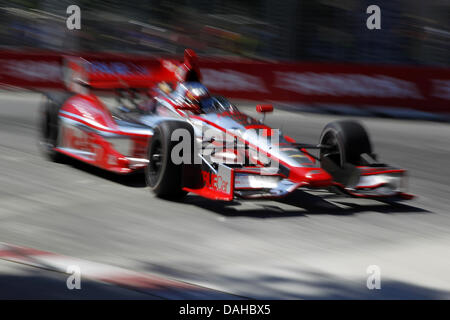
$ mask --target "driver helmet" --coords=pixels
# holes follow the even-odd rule
[[[184,99],[183,103],[189,106],[191,110],[198,113],[202,112],[200,103],[203,98],[210,97],[210,94],[207,88],[202,84],[198,82],[184,82],[183,85],[183,89],[185,89],[184,94]]]

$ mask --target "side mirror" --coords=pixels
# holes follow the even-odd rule
[[[265,117],[266,113],[271,112],[273,112],[273,105],[269,104],[267,105],[257,105],[256,107],[256,111],[259,113],[263,113],[263,118],[262,116],[261,122],[264,123],[265,119]]]
[[[259,113],[264,113],[273,112],[273,105],[257,105],[256,107],[256,111]]]

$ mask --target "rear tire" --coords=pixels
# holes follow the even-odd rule
[[[175,164],[172,160],[171,154],[174,147],[180,141],[171,141],[172,133],[177,129],[186,129],[190,135],[190,141],[191,153],[193,156],[194,148],[194,131],[191,125],[187,123],[178,121],[166,121],[159,124],[154,130],[154,134],[149,143],[148,150],[148,155],[149,163],[145,170],[145,174],[147,183],[151,190],[157,197],[169,199],[180,199],[188,193],[182,189],[183,185],[183,169],[186,164]]]
[[[58,146],[59,132],[59,111],[64,103],[72,94],[68,92],[64,92],[62,93],[49,93],[45,94],[45,100],[41,105],[39,119],[39,144],[40,148],[46,157],[51,161],[58,162],[62,160],[62,154],[54,150]]]

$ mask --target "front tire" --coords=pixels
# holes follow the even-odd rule
[[[361,160],[361,155],[365,153],[372,156],[372,148],[367,131],[359,122],[347,120],[332,122],[326,125],[322,132],[320,139],[320,144],[328,147],[320,149],[320,159],[321,167],[331,174],[336,182],[338,182],[346,186],[350,186],[356,184],[359,178],[359,172],[356,166],[363,164]]]
[[[178,129],[185,129],[189,133],[190,141],[188,141],[192,153],[194,144],[194,132],[192,126],[188,123],[177,121],[166,121],[159,124],[154,130],[154,134],[149,143],[148,150],[148,155],[149,163],[145,171],[147,183],[151,190],[157,197],[169,199],[179,199],[183,197],[188,193],[181,189],[183,185],[183,164],[174,164],[171,154],[174,147],[180,141],[172,141],[172,133]]]

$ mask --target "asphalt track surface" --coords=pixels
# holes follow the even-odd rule
[[[323,191],[299,191],[283,201],[238,201],[230,203],[214,202],[190,195],[182,202],[170,202],[155,198],[146,187],[142,176],[119,177],[74,161],[58,164],[47,161],[38,150],[36,123],[40,95],[1,93],[0,101],[0,241],[39,249],[179,280],[251,298],[270,299],[337,299],[341,298],[386,299],[408,298],[417,299],[450,298],[450,159],[450,125],[439,122],[362,117],[351,117],[362,121],[371,134],[375,150],[384,162],[408,168],[410,192],[417,195],[416,199],[398,204],[348,198]],[[39,280],[41,275],[34,270],[0,264],[0,297],[67,297],[67,293],[55,289],[58,280],[64,286],[66,278],[52,277],[53,286],[44,286]],[[324,125],[330,121],[349,117],[275,110],[267,122],[302,142],[316,142]],[[381,290],[369,290],[366,285],[368,265],[377,265],[381,271]],[[86,285],[82,298],[97,297],[100,289]],[[131,294],[114,292],[114,298],[136,298]],[[253,109],[242,107],[245,112],[253,113]],[[89,287],[96,292],[89,296]]]

